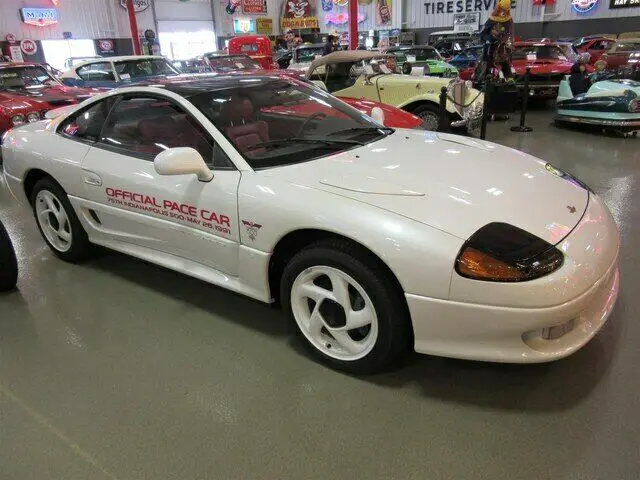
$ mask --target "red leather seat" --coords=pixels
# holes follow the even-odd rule
[[[167,147],[169,148],[182,144],[181,139],[182,135],[176,129],[175,122],[171,116],[164,116],[141,120],[138,122],[138,132],[140,136],[141,145],[136,149],[144,153],[158,153]]]
[[[256,145],[269,140],[268,125],[265,121],[253,121],[253,106],[248,99],[232,99],[224,106],[222,114],[223,118],[225,117],[229,124],[226,128],[225,132],[229,138],[242,153],[250,153],[252,154],[264,152],[264,148],[252,148]]]

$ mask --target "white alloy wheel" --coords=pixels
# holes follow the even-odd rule
[[[356,361],[368,355],[375,346],[378,336],[378,319],[373,303],[363,287],[350,276],[342,271],[329,266],[314,266],[301,271],[293,282],[290,298],[293,316],[301,331],[313,346],[325,355],[341,361]]]
[[[43,234],[51,246],[58,251],[63,253],[68,251],[72,245],[72,241],[71,224],[67,213],[61,201],[49,190],[41,190],[36,197],[35,211],[37,220]]]

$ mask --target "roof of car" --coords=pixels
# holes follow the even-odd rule
[[[310,70],[320,66],[332,63],[345,63],[387,56],[387,53],[378,52],[374,52],[363,50],[352,50],[348,51],[337,51],[316,59],[311,63]]]
[[[162,56],[142,55],[138,56],[132,55],[127,56],[100,57],[85,61],[80,62],[73,66],[74,70],[82,66],[98,62],[110,62],[127,61],[138,60],[161,59],[166,59]]]
[[[191,78],[172,78],[170,77],[158,80],[148,80],[137,84],[136,86],[153,86],[157,87],[161,85],[165,89],[174,92],[186,98],[201,93],[240,87],[245,88],[249,86],[263,86],[276,81],[288,80],[290,77],[285,78],[278,75],[206,75],[200,76],[195,79]]]

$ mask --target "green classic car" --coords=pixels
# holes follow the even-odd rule
[[[389,48],[386,52],[397,57],[398,64],[401,64],[403,60],[411,65],[410,73],[414,75],[424,75],[446,77],[455,77],[459,74],[456,67],[446,62],[434,47],[426,45],[411,45],[409,46],[397,46]]]
[[[451,128],[475,131],[479,128],[484,100],[482,93],[471,87],[471,83],[458,79],[451,79],[426,76],[418,77],[391,73],[395,63],[395,57],[383,53],[356,50],[335,52],[314,60],[306,73],[306,78],[336,96],[371,100],[391,105],[410,112],[422,118],[426,129],[436,130],[439,124],[439,98],[442,87],[446,87],[448,94],[447,109],[448,115],[447,122]],[[391,69],[386,65],[390,63]]]

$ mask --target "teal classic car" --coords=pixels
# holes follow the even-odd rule
[[[621,78],[615,78],[594,82],[586,93],[574,96],[571,90],[568,80],[565,78],[560,84],[557,100],[557,112],[555,118],[556,124],[569,123],[593,125],[616,131],[625,135],[632,133],[635,135],[640,128],[640,82],[633,80]]]
[[[411,64],[410,74],[420,76],[425,75],[443,77],[455,77],[459,74],[456,67],[446,62],[434,47],[426,45],[410,45],[408,46],[400,46],[390,47],[386,52],[396,56],[398,64],[402,68],[404,62]],[[410,69],[402,69],[403,73]]]

